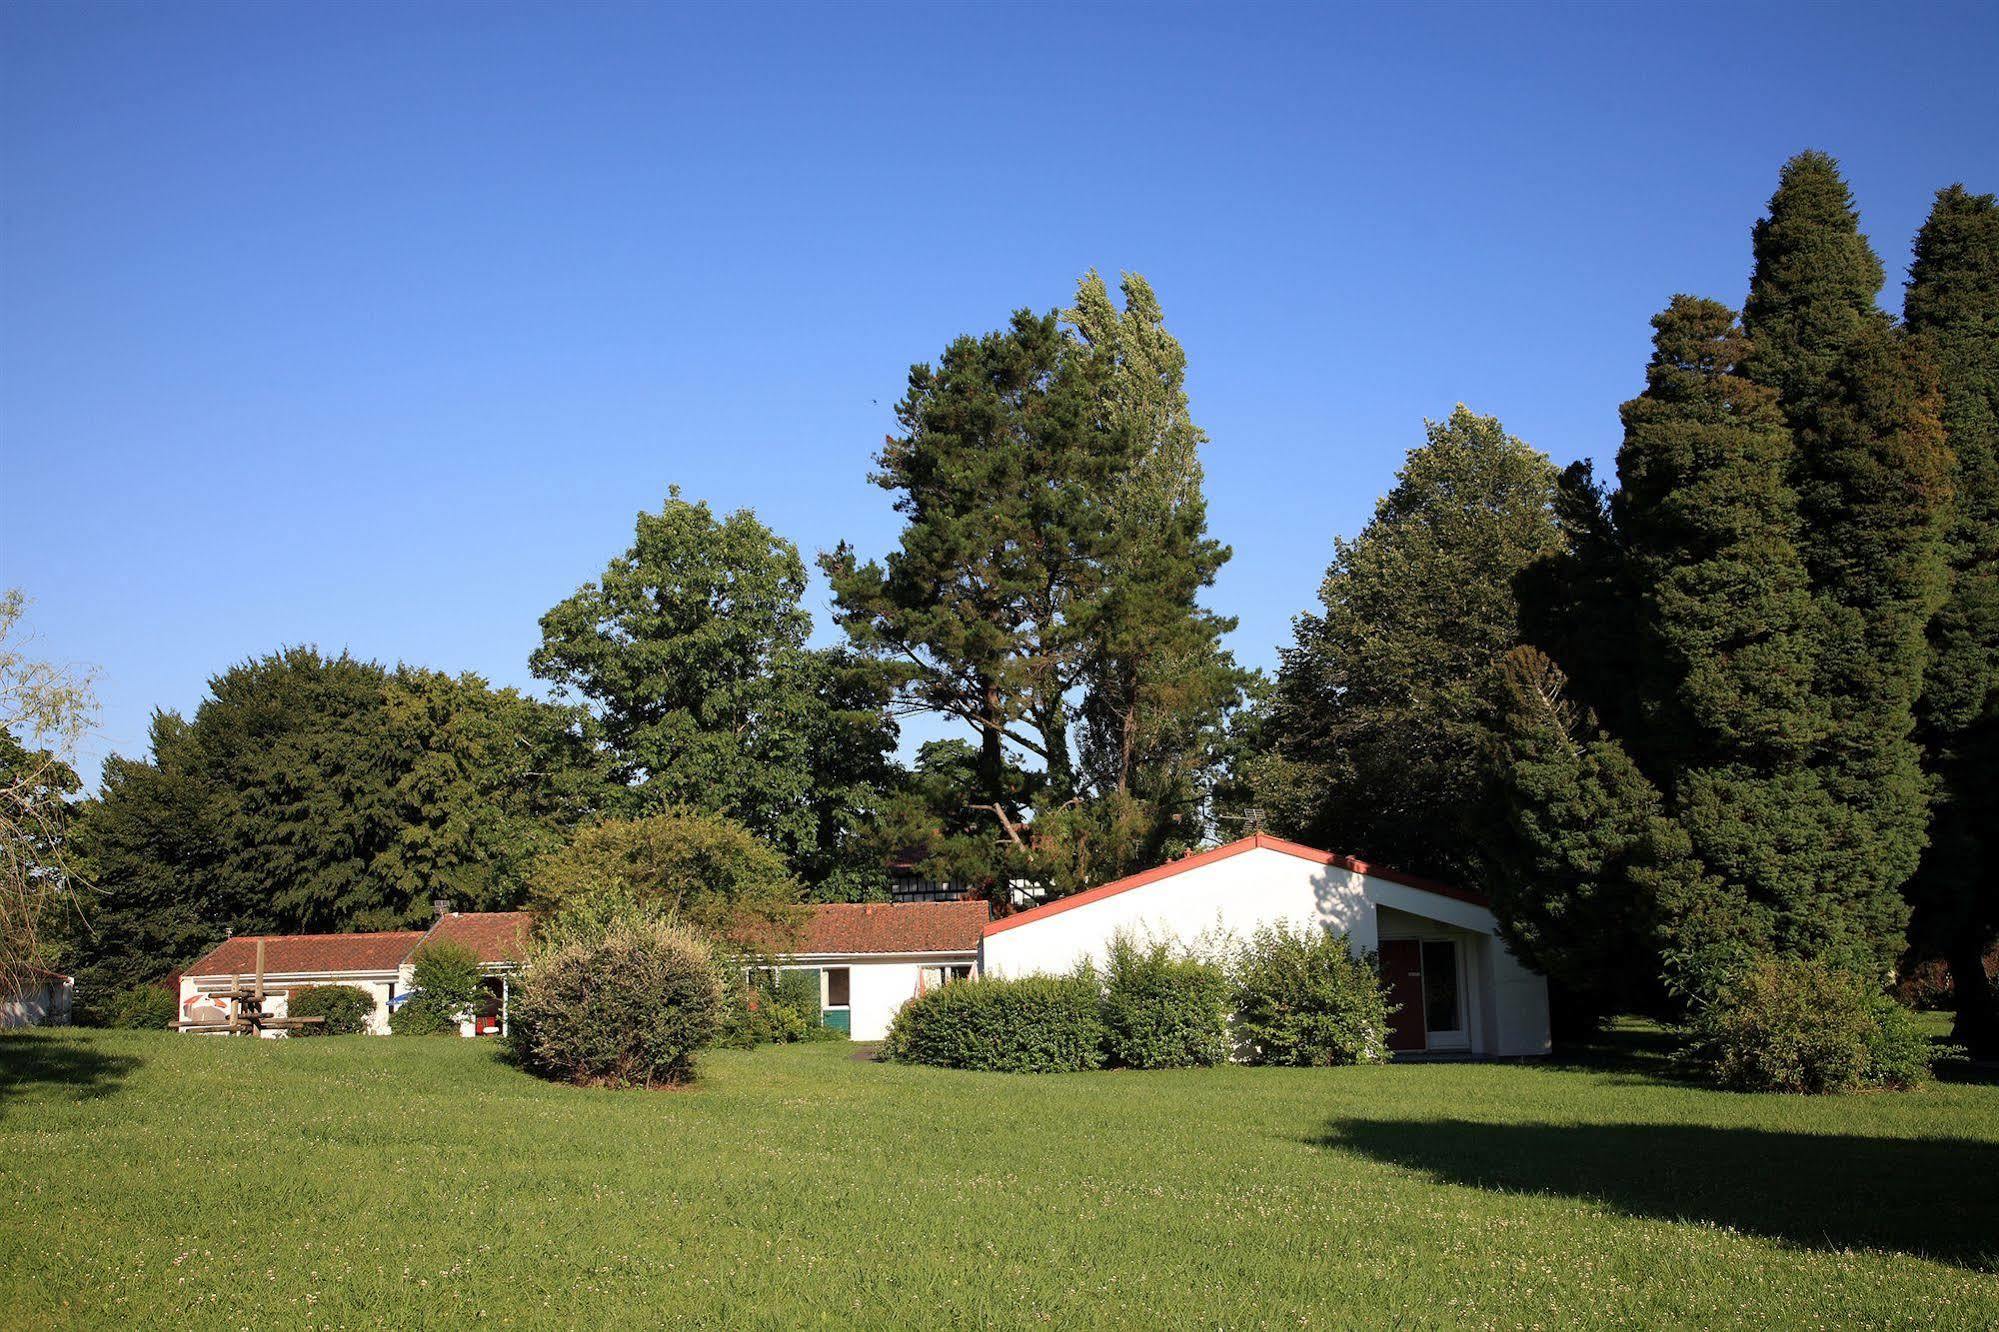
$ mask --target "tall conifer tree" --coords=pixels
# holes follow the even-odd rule
[[[1985,973],[1982,958],[1999,933],[1999,857],[1994,857],[1994,827],[1999,815],[1992,774],[1999,769],[1999,201],[1955,185],[1941,191],[1918,238],[1904,305],[1906,332],[1940,371],[1947,440],[1954,454],[1954,495],[1947,541],[1950,575],[1949,597],[1930,627],[1932,659],[1922,702],[1922,733],[1940,781],[1939,806],[1916,892],[1918,934],[1929,946],[1941,946],[1951,965],[1958,1003],[1957,1039],[1982,1052],[1999,1050],[1999,992]]]
[[[1871,961],[1884,970],[1900,951],[1907,910],[1900,892],[1914,872],[1926,838],[1927,790],[1914,733],[1915,709],[1929,655],[1926,630],[1944,595],[1943,523],[1949,496],[1949,461],[1932,377],[1875,303],[1884,273],[1862,234],[1849,192],[1830,156],[1807,151],[1786,164],[1767,216],[1754,229],[1755,270],[1743,325],[1753,341],[1749,377],[1775,390],[1793,441],[1791,473],[1803,520],[1800,543],[1818,610],[1817,689],[1831,704],[1829,727],[1814,759],[1824,784],[1843,812],[1841,877],[1848,890],[1851,920],[1826,922],[1825,946],[1840,952],[1842,938],[1867,938]]]

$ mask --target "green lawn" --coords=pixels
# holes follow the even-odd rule
[[[711,1055],[696,1090],[653,1094],[565,1090],[517,1074],[484,1042],[350,1038],[270,1043],[138,1033],[30,1033],[0,1037],[0,1327],[559,1325],[1234,1327],[1662,1325],[1971,1327],[1999,1325],[1999,1087],[1945,1083],[1911,1095],[1814,1100],[1731,1095],[1664,1082],[1637,1056],[1569,1066],[1418,1065],[1326,1071],[1250,1070],[1014,1077],[871,1065],[835,1044]]]

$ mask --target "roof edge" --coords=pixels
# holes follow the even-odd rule
[[[986,937],[1113,896],[1253,850],[1269,850],[1458,900],[1489,909],[1490,899],[1478,893],[1258,832],[1243,838],[990,922],[983,931]]]

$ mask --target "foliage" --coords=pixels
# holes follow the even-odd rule
[[[1321,929],[1280,924],[1260,928],[1238,952],[1232,971],[1238,1047],[1246,1063],[1313,1067],[1385,1062],[1389,1057],[1386,1042],[1390,1009],[1373,954],[1355,954],[1345,935]]]
[[[1921,736],[1932,757],[1940,795],[1929,848],[1912,891],[1916,917],[1911,930],[1919,944],[1947,957],[1956,986],[1957,1020],[1954,1037],[1979,1054],[1999,1054],[1999,992],[1982,962],[1999,940],[1999,857],[1993,849],[1999,809],[1990,775],[1999,765],[1999,200],[1954,186],[1940,191],[1917,240],[1904,306],[1906,327],[1915,345],[1939,370],[1944,402],[1942,419],[1954,461],[1952,506],[1945,540],[1950,579],[1947,599],[1929,627],[1931,662],[1921,701]]]
[[[640,818],[611,820],[580,829],[568,845],[538,862],[532,905],[542,929],[561,930],[578,923],[590,929],[633,908],[686,927],[732,950],[766,955],[786,951],[802,922],[799,885],[780,854],[744,827],[722,816],[683,809]]]
[[[763,1044],[786,1044],[802,1041],[845,1040],[845,1034],[823,1024],[820,1000],[820,971],[815,969],[757,967],[746,980],[738,969],[730,968],[723,979],[724,990],[723,1009],[716,1044],[726,1048],[748,1048]]]
[[[912,998],[896,1015],[880,1051],[883,1060],[963,1069],[1023,1073],[1071,1072],[1103,1066],[1105,1033],[1097,981],[1092,975],[1062,977],[978,978],[950,983]]]
[[[460,1032],[454,1010],[447,1009],[439,998],[419,993],[408,998],[391,1011],[389,1022],[391,1034],[397,1036],[427,1036],[456,1035]]]
[[[476,954],[467,948],[447,941],[436,941],[424,945],[412,955],[412,986],[442,1013],[455,1016],[475,1010],[482,996],[483,968]]]
[[[635,912],[613,919],[595,939],[577,936],[533,948],[520,975],[510,1013],[509,1034],[515,1053],[525,1067],[545,1077],[581,1084],[647,1088],[684,1083],[694,1077],[694,1054],[715,1039],[721,1013],[722,993],[706,943],[690,931]]]
[[[77,745],[93,726],[96,710],[91,674],[72,667],[33,659],[25,650],[23,618],[28,600],[18,588],[0,593],[0,992],[8,992],[35,969],[46,969],[59,960],[56,934],[65,916],[73,914],[78,868],[71,838],[72,799],[81,786],[70,763]]]
[[[1689,1025],[1686,1057],[1724,1085],[1738,1090],[1836,1094],[1868,1088],[1907,1088],[1927,1078],[1930,1046],[1909,1011],[1852,973],[1809,959],[1765,959],[1746,968],[1721,988],[1715,1000],[1699,1009]]]
[[[896,738],[881,709],[883,686],[844,654],[809,651],[810,615],[801,605],[806,573],[797,549],[744,509],[718,520],[706,504],[682,500],[676,486],[658,513],[638,514],[633,544],[601,574],[541,617],[542,643],[530,657],[534,673],[587,700],[601,724],[621,780],[634,786],[640,814],[683,808],[726,815],[770,842],[798,868],[830,873],[843,831],[868,802],[867,791],[885,776],[885,756]]]
[[[128,987],[100,998],[79,993],[76,997],[72,1020],[83,1026],[152,1030],[164,1029],[179,1020],[178,997],[163,985],[148,983]]]
[[[1521,646],[1501,660],[1499,726],[1493,752],[1496,806],[1486,879],[1503,934],[1516,957],[1547,976],[1574,1020],[1585,1025],[1610,1012],[1648,1004],[1659,969],[1658,917],[1694,870],[1684,836],[1665,814],[1663,799],[1615,739],[1593,727],[1564,696],[1565,678],[1551,660],[1534,648]]]
[[[1799,542],[1817,609],[1816,692],[1828,702],[1828,726],[1812,757],[1812,770],[1842,814],[1837,828],[1797,836],[1841,848],[1840,901],[1814,901],[1821,938],[1801,919],[1801,951],[1885,975],[1901,949],[1907,910],[1899,891],[1916,869],[1927,827],[1929,794],[1913,729],[1928,658],[1927,630],[1947,591],[1944,533],[1949,516],[1950,461],[1933,374],[1875,303],[1884,273],[1858,226],[1850,194],[1832,158],[1808,151],[1788,162],[1754,239],[1756,267],[1742,323],[1753,343],[1745,367],[1750,378],[1774,390],[1795,443],[1789,468],[1802,519]]]
[[[150,760],[110,758],[99,795],[82,810],[75,837],[95,883],[75,934],[79,983],[106,989],[163,975],[228,932],[312,932],[407,927],[427,922],[439,897],[467,910],[517,905],[533,858],[559,844],[566,827],[603,801],[605,789],[576,713],[489,687],[481,678],[378,665],[301,647],[240,664],[217,676],[191,721],[163,711],[152,720]]]
[[[375,1009],[375,998],[368,992],[358,987],[345,985],[319,985],[294,989],[289,993],[286,1011],[288,1017],[319,1017],[325,1019],[322,1023],[293,1028],[293,1034],[303,1036],[333,1036],[365,1033]]]
[[[1006,329],[952,341],[937,366],[916,365],[874,477],[905,519],[898,547],[884,561],[864,563],[846,543],[821,558],[834,589],[839,620],[855,647],[899,672],[898,708],[952,717],[971,727],[978,743],[970,808],[981,813],[984,837],[952,848],[961,863],[983,853],[977,880],[996,889],[1023,872],[1062,890],[1157,861],[1199,838],[1222,720],[1245,681],[1219,640],[1232,623],[1197,603],[1228,551],[1208,537],[1197,450],[1204,437],[1191,420],[1184,390],[1184,357],[1143,278],[1127,275],[1121,312],[1098,276],[1086,276],[1068,316],[1017,311]],[[1030,791],[1015,780],[1016,755],[1041,769]],[[1105,799],[1119,802],[1108,815],[1091,807]]]
[[[1102,1009],[1107,1060],[1114,1065],[1142,1069],[1209,1066],[1224,1062],[1229,1056],[1230,985],[1225,971],[1207,962],[1179,955],[1163,940],[1146,943],[1122,934],[1111,941],[1102,977],[1104,992]]]
[[[1552,511],[1557,472],[1544,456],[1505,432],[1499,422],[1459,406],[1446,422],[1427,424],[1427,442],[1410,453],[1394,487],[1357,540],[1340,540],[1320,592],[1321,611],[1298,618],[1294,645],[1284,650],[1270,721],[1291,770],[1272,773],[1272,797],[1258,802],[1280,813],[1279,830],[1308,841],[1454,881],[1476,882],[1481,869],[1479,812],[1487,803],[1490,773],[1483,756],[1493,736],[1488,684],[1497,661],[1521,640],[1515,583],[1524,570],[1561,549]],[[1301,785],[1311,796],[1309,807],[1298,811],[1287,796]]]

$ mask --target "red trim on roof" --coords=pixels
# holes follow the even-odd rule
[[[1256,849],[1270,850],[1489,908],[1489,899],[1477,893],[1261,833],[1256,834],[1072,895],[991,922],[983,932],[988,936],[1137,888]]]

